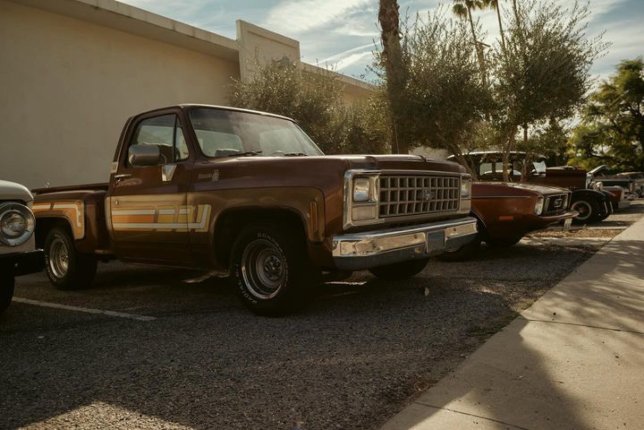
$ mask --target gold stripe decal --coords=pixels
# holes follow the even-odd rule
[[[116,209],[112,210],[112,226],[114,231],[169,231],[184,232],[188,231],[203,232],[208,231],[208,222],[210,218],[211,209],[211,205],[197,205],[199,206],[161,207],[154,209]]]

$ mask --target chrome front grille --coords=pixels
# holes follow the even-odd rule
[[[553,194],[545,196],[546,200],[543,213],[545,215],[552,215],[564,212],[567,208],[569,204],[569,196],[566,192],[562,194]]]
[[[402,175],[382,175],[379,180],[380,191],[379,216],[383,218],[428,214],[454,212],[459,209],[460,191],[460,177],[446,176]]]

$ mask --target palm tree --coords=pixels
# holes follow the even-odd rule
[[[495,10],[497,15],[498,22],[500,33],[501,46],[503,51],[505,51],[505,38],[502,21],[499,3],[499,0],[483,0],[483,7]]]
[[[381,28],[381,36],[383,48],[382,59],[386,75],[386,89],[392,118],[391,135],[392,152],[406,154],[408,153],[408,142],[402,135],[400,128],[404,103],[404,90],[406,83],[406,67],[404,63],[401,43],[399,15],[399,6],[396,0],[380,0],[378,17]]]
[[[467,19],[470,25],[474,44],[481,72],[482,80],[483,84],[486,84],[486,71],[483,53],[479,42],[477,39],[476,32],[472,16],[472,10],[479,9],[483,9],[485,6],[485,0],[453,0],[454,3],[452,9],[453,13],[461,19]]]

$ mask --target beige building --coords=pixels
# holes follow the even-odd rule
[[[237,21],[237,36],[234,40],[111,0],[0,0],[0,164],[0,178],[20,182],[30,188],[106,181],[120,130],[128,117],[144,110],[179,103],[227,104],[232,79],[248,79],[258,63],[286,58],[299,63],[300,55],[299,42],[243,21]],[[371,86],[361,81],[339,74],[347,103],[362,98],[371,93]],[[317,66],[300,63],[306,70],[317,71]]]

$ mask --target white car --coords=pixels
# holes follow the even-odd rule
[[[0,314],[8,307],[12,299],[14,290],[14,276],[36,272],[42,270],[44,266],[43,251],[36,249],[34,233],[35,219],[31,209],[33,197],[30,191],[24,186],[11,182],[0,180]]]

